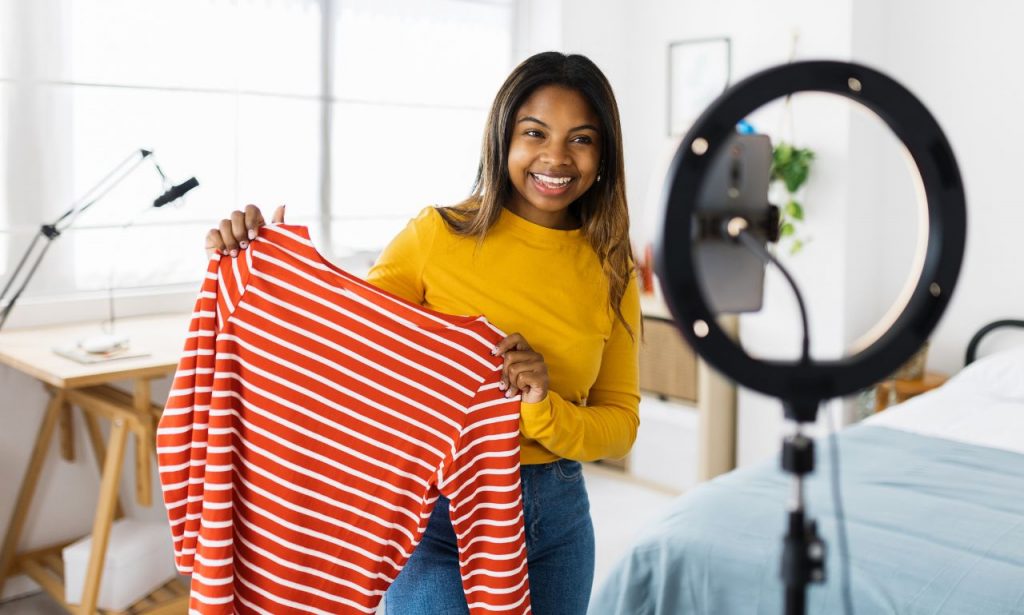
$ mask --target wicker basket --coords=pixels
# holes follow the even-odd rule
[[[918,351],[892,374],[891,378],[898,380],[920,380],[924,378],[929,342],[926,341]]]

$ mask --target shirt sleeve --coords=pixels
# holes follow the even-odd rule
[[[439,224],[444,224],[432,206],[425,208],[398,233],[383,251],[367,274],[366,280],[373,285],[418,305],[422,305],[425,299],[425,289],[423,281],[423,270]]]
[[[490,613],[528,613],[530,609],[529,589],[519,462],[519,397],[505,398],[495,379],[480,388],[468,411],[466,422],[450,463],[438,480],[439,491],[448,498],[451,521],[457,538],[459,562],[465,594],[471,615]]]
[[[639,422],[639,372],[640,301],[634,275],[627,286],[620,307],[623,317],[632,330],[632,336],[616,315],[608,340],[605,344],[598,376],[589,391],[586,406],[581,406],[568,401],[551,390],[541,402],[531,403],[523,402],[521,406],[521,430],[524,436],[536,441],[553,453],[564,458],[581,461],[590,461],[607,458],[620,458],[628,454],[635,440]]]
[[[156,448],[162,493],[171,529],[177,569],[182,574],[192,573],[200,525],[206,470],[208,418],[213,389],[216,359],[216,337],[223,324],[230,316],[244,292],[252,257],[250,248],[237,258],[229,258],[216,255],[210,259],[203,283],[193,311],[183,350],[157,430]]]

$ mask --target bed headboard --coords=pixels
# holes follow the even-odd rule
[[[995,329],[1005,327],[1015,327],[1024,328],[1024,320],[1007,319],[996,321],[988,324],[981,328],[971,339],[968,345],[965,358],[965,366],[973,362],[976,358],[977,350],[982,338]]]

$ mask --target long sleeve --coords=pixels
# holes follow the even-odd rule
[[[499,389],[496,378],[480,388],[467,415],[467,420],[450,464],[439,478],[438,488],[450,501],[450,514],[458,545],[463,586],[471,614],[496,613],[529,613],[530,607],[523,511],[520,484],[518,434],[518,396],[507,400]]]
[[[425,290],[423,282],[423,271],[436,230],[431,220],[433,207],[427,207],[408,223],[404,229],[397,234],[383,251],[367,275],[367,281],[375,286],[416,304],[423,304],[425,296]]]
[[[163,497],[170,524],[177,568],[183,575],[193,572],[206,481],[208,424],[216,361],[216,335],[221,326],[234,310],[244,290],[251,264],[251,250],[246,250],[244,258],[231,259],[217,255],[210,260],[192,316],[183,351],[156,434],[156,447]]]
[[[581,461],[622,457],[628,453],[635,439],[639,422],[639,387],[638,360],[640,328],[640,313],[639,296],[634,276],[628,284],[621,303],[621,312],[633,331],[632,337],[617,317],[603,351],[599,373],[589,392],[585,407],[566,400],[553,391],[549,391],[546,398],[536,403],[521,403],[521,429],[524,436],[536,440],[548,450],[561,457]]]

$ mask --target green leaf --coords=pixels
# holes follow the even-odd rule
[[[781,141],[774,149],[771,172],[771,176],[773,180],[783,180],[783,171],[789,166],[791,162],[793,151],[791,146]]]
[[[782,174],[787,190],[791,193],[795,193],[803,184],[806,181],[809,174],[809,167],[795,162],[782,169]]]
[[[791,256],[796,254],[802,250],[804,246],[804,242],[798,239],[794,239],[791,245],[790,252]]]
[[[783,181],[789,193],[795,193],[806,181],[809,175],[811,163],[815,156],[814,152],[806,148],[796,148],[786,142],[781,142],[774,148],[771,175],[772,179]]]
[[[787,237],[793,235],[795,232],[795,228],[792,224],[788,222],[784,222],[781,227],[780,232],[781,237]]]
[[[785,211],[786,215],[798,221],[804,220],[804,210],[800,203],[792,199],[788,201],[785,207]]]

